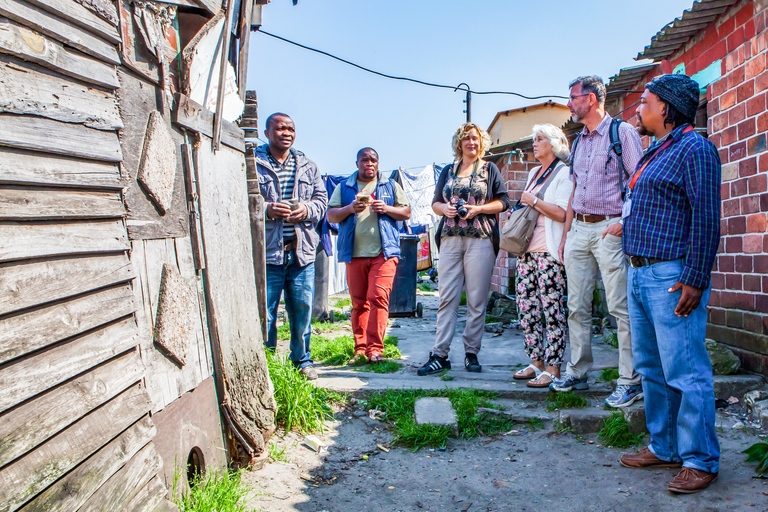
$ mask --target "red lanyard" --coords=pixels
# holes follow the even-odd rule
[[[657,149],[654,153],[643,165],[635,174],[629,184],[630,190],[633,189],[636,182],[644,170],[655,158],[657,156],[670,146],[673,142],[673,138],[669,138],[662,146]],[[689,133],[694,130],[693,126],[688,126],[683,130],[683,134]]]

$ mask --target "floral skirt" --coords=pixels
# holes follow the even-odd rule
[[[558,367],[562,363],[568,329],[565,299],[566,289],[565,267],[545,251],[535,253],[526,253],[517,259],[517,270],[518,274],[516,286],[517,306],[521,326],[524,332],[526,354],[532,359],[543,361],[546,365]]]

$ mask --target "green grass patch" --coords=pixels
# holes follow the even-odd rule
[[[634,434],[630,432],[629,428],[624,416],[621,412],[616,411],[608,418],[604,420],[604,428],[600,430],[598,434],[599,438],[603,440],[604,445],[619,448],[627,448],[631,446],[639,446],[644,442],[645,434]]]
[[[268,457],[270,462],[288,462],[287,454],[286,456],[287,445],[282,447],[283,448],[278,448],[277,444],[271,441],[268,446]]]
[[[540,418],[532,417],[526,423],[530,430],[534,432],[535,432],[544,428],[544,422]]]
[[[290,330],[290,325],[288,321],[285,321],[282,325],[277,326],[277,340],[290,340],[291,335]]]
[[[347,365],[354,355],[354,337],[351,335],[338,336],[332,339],[320,335],[311,337],[311,349],[313,357],[324,364],[335,366]],[[383,342],[384,346],[383,355],[386,359],[402,359],[402,354],[397,348],[398,338],[394,336],[385,336]],[[368,371],[375,371],[378,373],[390,373],[398,369],[392,370],[393,366],[389,365],[386,370],[365,370]],[[362,360],[360,364],[365,364]]]
[[[747,455],[745,462],[757,462],[758,464],[755,470],[761,479],[765,473],[768,473],[768,443],[762,442],[754,444],[742,452]]]
[[[444,381],[449,382],[454,380],[455,378],[456,377],[447,375],[447,370],[445,370],[440,377],[442,381]]]
[[[459,305],[462,306],[468,305],[467,304],[466,292],[462,292],[462,293]]]
[[[564,409],[585,408],[588,404],[587,399],[582,396],[576,394],[571,391],[565,392],[550,392],[546,399],[547,403],[547,410],[551,412],[557,410]]]
[[[330,300],[334,301],[333,302],[332,306],[336,308],[341,308],[347,306],[351,306],[352,303],[351,298],[335,298]]]
[[[241,483],[241,472],[208,471],[206,475],[190,482],[190,490],[183,492],[179,492],[178,485],[180,478],[180,474],[177,469],[174,475],[172,487],[172,495],[174,502],[179,508],[180,512],[246,512],[246,504],[252,493]]]
[[[427,446],[443,446],[448,438],[454,434],[450,427],[430,425],[416,425],[414,417],[414,407],[416,399],[429,396],[444,397],[449,398],[457,414],[458,422],[458,435],[463,438],[469,438],[485,435],[489,436],[510,430],[513,424],[508,418],[491,415],[478,414],[477,410],[479,406],[486,407],[491,406],[489,399],[496,398],[495,393],[471,389],[454,390],[448,389],[438,391],[416,390],[391,390],[370,395],[368,401],[368,407],[386,412],[385,420],[392,424],[396,443],[411,448],[417,449]]]
[[[312,332],[315,333],[323,334],[339,330],[345,326],[345,322],[340,322],[320,321],[312,321]]]
[[[286,355],[279,355],[267,350],[267,358],[269,371],[274,387],[274,396],[277,404],[276,423],[284,427],[287,431],[292,429],[304,433],[324,431],[325,427],[324,421],[333,419],[331,406],[333,402],[345,402],[343,395],[317,387],[307,381]]]
[[[605,328],[603,335],[603,341],[607,344],[614,348],[618,348],[618,338],[617,331],[613,329]]]
[[[500,322],[503,320],[499,317],[498,317],[490,315],[486,315],[485,318],[485,323],[487,324]]]
[[[598,379],[599,381],[608,382],[615,380],[619,378],[619,373],[617,368],[606,368],[602,370]]]
[[[396,361],[389,360],[385,360],[377,363],[366,364],[362,366],[357,365],[354,369],[356,371],[370,372],[382,374],[390,373],[394,373],[398,371],[402,368],[402,364]]]

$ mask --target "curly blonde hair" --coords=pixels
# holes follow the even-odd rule
[[[452,138],[452,147],[456,161],[462,158],[461,141],[468,136],[473,129],[476,130],[479,135],[480,141],[480,146],[478,154],[481,158],[487,152],[491,145],[491,139],[488,133],[478,126],[470,122],[469,122],[462,125],[457,129]]]

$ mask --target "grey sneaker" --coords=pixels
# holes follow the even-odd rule
[[[307,366],[302,368],[298,371],[307,379],[305,380],[315,380],[319,377],[315,369],[311,366]]]
[[[612,408],[625,407],[630,405],[636,401],[643,398],[643,394],[641,386],[637,385],[634,386],[630,385],[618,385],[614,392],[604,401],[604,405]]]
[[[587,390],[589,387],[587,381],[587,377],[578,378],[567,373],[560,378],[554,380],[549,386],[551,390],[556,391]]]

